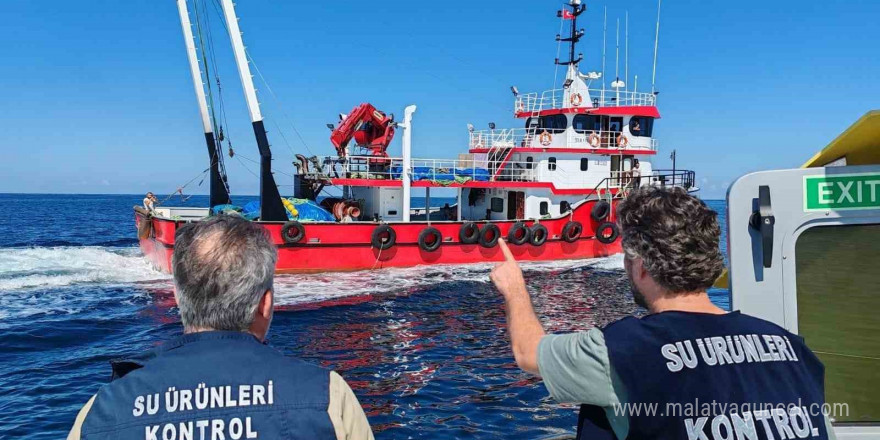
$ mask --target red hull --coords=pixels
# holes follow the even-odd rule
[[[344,223],[305,223],[305,238],[296,244],[285,244],[281,238],[281,222],[258,222],[267,230],[278,248],[277,273],[300,273],[367,270],[391,267],[408,267],[422,265],[478,263],[492,261],[501,261],[503,257],[498,247],[486,248],[476,244],[462,244],[459,240],[459,230],[463,222],[432,222],[431,226],[443,233],[444,241],[437,251],[429,252],[418,247],[418,235],[427,226],[427,222],[386,223],[396,231],[396,244],[388,250],[380,251],[370,246],[371,235],[378,224],[370,222]],[[541,247],[528,244],[510,246],[515,257],[522,261],[543,261],[592,258],[606,256],[621,252],[619,240],[607,245],[595,239],[595,229],[599,224],[588,215],[594,202],[578,205],[571,218],[585,226],[581,236],[571,244],[560,238],[561,232],[569,217],[539,221],[548,229],[549,237]],[[150,237],[141,239],[139,246],[155,267],[170,273],[175,231],[183,222],[152,217]],[[516,221],[492,221],[500,228],[502,236],[506,237],[509,229]],[[136,223],[143,221],[144,217],[136,213]],[[530,226],[534,221],[526,221]]]

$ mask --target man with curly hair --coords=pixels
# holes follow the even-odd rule
[[[520,369],[540,376],[555,401],[582,404],[578,424],[578,439],[686,439],[690,440],[834,438],[833,432],[821,410],[824,403],[824,367],[801,338],[772,323],[734,311],[728,313],[711,302],[707,291],[723,271],[723,256],[719,249],[720,229],[716,212],[682,189],[647,187],[632,192],[617,208],[617,221],[621,229],[624,265],[635,302],[650,312],[642,318],[628,317],[603,327],[579,333],[546,335],[535,314],[520,269],[503,241],[499,241],[507,259],[492,270],[491,279],[504,297],[513,354]]]

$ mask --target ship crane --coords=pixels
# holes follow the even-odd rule
[[[396,126],[393,115],[387,115],[368,103],[362,103],[354,108],[348,115],[340,114],[339,126],[333,129],[330,139],[337,151],[339,157],[344,159],[348,154],[347,146],[353,139],[357,147],[369,150],[369,155],[380,158],[388,158],[387,149],[394,137]]]

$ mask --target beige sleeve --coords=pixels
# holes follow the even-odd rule
[[[366,416],[354,393],[342,377],[333,370],[330,374],[329,396],[330,394],[328,413],[335,430],[337,440],[374,440],[373,434]]]
[[[85,405],[81,408],[67,437],[67,440],[79,440],[80,438],[82,424],[84,421],[95,399],[96,395],[93,395]]]

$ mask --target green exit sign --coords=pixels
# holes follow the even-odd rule
[[[841,210],[868,209],[880,209],[880,173],[866,173],[862,174],[851,174],[808,176],[804,176],[804,211]]]

